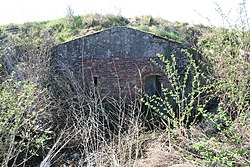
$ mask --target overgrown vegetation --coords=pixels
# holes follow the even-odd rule
[[[25,83],[25,81],[15,81],[13,76],[0,84],[1,91],[0,94],[1,117],[0,120],[0,158],[2,166],[9,166],[13,164],[18,164],[21,166],[26,166],[27,162],[34,161],[34,157],[38,156],[49,138],[50,131],[49,127],[43,120],[45,120],[45,114],[46,103],[42,100],[44,92],[36,88],[36,86],[32,84]]]
[[[88,166],[92,165],[101,166],[127,166],[168,165],[173,164],[172,158],[176,164],[194,166],[250,166],[250,151],[249,147],[250,129],[250,56],[249,46],[250,42],[250,35],[245,8],[245,0],[239,7],[241,17],[234,27],[231,21],[228,28],[208,27],[200,25],[193,26],[186,23],[172,23],[162,19],[149,16],[144,16],[128,19],[118,15],[102,15],[98,14],[81,16],[74,16],[71,11],[65,18],[52,21],[37,22],[18,25],[13,24],[0,27],[1,61],[2,66],[1,71],[0,98],[0,160],[1,166],[29,166],[68,165]],[[66,78],[70,78],[71,87],[52,72],[49,65],[50,55],[50,48],[54,45],[84,35],[114,26],[130,26],[181,42],[186,43],[203,57],[185,51],[188,60],[183,72],[178,69],[175,56],[165,57],[158,54],[159,61],[152,62],[161,68],[168,77],[170,86],[162,89],[162,96],[139,95],[130,101],[124,99],[102,98],[94,88],[89,97],[84,94],[79,82],[67,68],[63,74]],[[152,124],[156,125],[152,131],[146,131],[147,127],[143,121],[142,105],[147,105],[154,118]],[[64,92],[64,98],[59,98],[60,92]]]
[[[18,25],[14,24],[0,26],[0,31],[7,30],[11,31],[19,28],[19,33],[27,33],[27,32],[35,34],[36,40],[39,42],[42,38],[41,34],[45,31],[51,36],[55,36],[55,40],[57,44],[74,39],[78,37],[99,31],[116,26],[126,26],[136,28],[144,31],[153,33],[160,36],[171,39],[181,42],[185,42],[190,44],[194,44],[203,29],[208,29],[204,26],[200,25],[189,25],[188,23],[170,22],[161,18],[154,18],[151,16],[144,16],[136,17],[128,19],[120,15],[107,14],[107,15],[96,14],[92,14],[81,16],[76,16],[69,14],[64,18],[58,19],[58,20],[38,22],[30,22]]]
[[[160,117],[161,123],[165,125],[168,130],[180,129],[185,129],[197,122],[197,121],[203,114],[207,112],[209,102],[214,99],[213,90],[213,85],[211,80],[205,75],[204,71],[196,61],[192,55],[186,51],[182,51],[187,54],[187,63],[184,71],[180,72],[174,54],[169,58],[167,58],[162,55],[158,55],[160,62],[160,64],[154,60],[151,61],[163,70],[165,74],[168,78],[170,86],[162,89],[162,96],[149,96],[146,94],[143,102],[156,114],[155,117]]]
[[[208,138],[200,138],[197,143],[194,144],[195,149],[199,151],[199,154],[203,157],[206,164],[214,166],[247,166],[250,164],[249,155],[249,145],[246,143],[248,139],[250,131],[249,131],[250,93],[250,88],[249,84],[250,80],[249,69],[250,71],[249,50],[249,31],[244,29],[240,29],[237,27],[232,27],[229,29],[222,28],[218,29],[216,28],[213,33],[205,33],[200,40],[199,45],[203,55],[207,58],[212,67],[211,71],[214,82],[214,88],[217,93],[216,95],[218,103],[215,113],[208,113],[204,116],[214,123],[218,132],[217,134]]]
[[[184,148],[189,154],[183,156],[190,160],[195,160],[196,163],[202,166],[250,166],[250,160],[249,139],[250,131],[249,117],[250,111],[250,83],[249,36],[249,29],[247,17],[240,17],[247,20],[239,20],[234,27],[231,21],[228,28],[218,28],[214,27],[211,32],[204,32],[196,46],[198,50],[203,56],[201,63],[197,63],[196,59],[190,56],[189,63],[186,67],[183,78],[179,73],[176,67],[175,58],[173,57],[169,60],[160,55],[160,58],[164,65],[154,62],[163,69],[169,78],[170,86],[163,90],[163,97],[150,96],[145,99],[147,105],[151,108],[153,112],[160,116],[162,122],[167,128],[167,130],[170,135],[167,141],[169,145],[175,145],[175,147]],[[242,2],[239,8],[241,16],[246,14],[245,1]],[[202,121],[194,126],[192,125],[198,115],[202,115]],[[181,137],[181,142],[177,144],[176,139]],[[201,68],[205,63],[207,68]],[[188,119],[194,114],[194,119]],[[192,126],[188,128],[185,123]],[[210,103],[213,107],[206,106]],[[183,129],[187,131],[183,134]],[[182,133],[176,133],[176,130]]]

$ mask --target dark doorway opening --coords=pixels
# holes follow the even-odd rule
[[[162,92],[161,84],[162,84],[161,76],[155,75],[151,75],[145,78],[145,86],[144,84],[145,91],[148,95],[153,96],[151,95],[161,96]]]
[[[98,77],[93,77],[94,86],[96,87],[98,84]]]

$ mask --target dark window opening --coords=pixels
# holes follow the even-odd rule
[[[98,77],[93,77],[94,86],[96,87],[98,84]]]
[[[161,96],[162,92],[161,86],[162,82],[161,84],[162,80],[161,82],[161,76],[156,75],[153,75],[146,77],[145,82],[145,91],[148,95],[153,96],[151,95]]]

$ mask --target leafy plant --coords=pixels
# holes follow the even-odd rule
[[[154,60],[152,60],[153,63],[160,67],[168,78],[169,83],[169,87],[165,88],[162,88],[162,96],[159,97],[155,95],[151,96],[146,94],[143,102],[153,111],[155,115],[159,117],[164,125],[169,129],[181,129],[189,126],[196,122],[200,115],[206,112],[206,108],[208,104],[212,98],[210,95],[212,91],[212,85],[210,81],[206,76],[197,62],[192,55],[187,52],[186,53],[188,61],[183,75],[181,75],[177,65],[175,56],[173,54],[169,59],[161,55],[157,55],[161,62],[160,63]]]
[[[44,124],[43,119],[45,115],[43,116],[46,105],[42,103],[41,99],[40,99],[43,92],[35,87],[35,85],[29,84],[24,81],[15,81],[14,75],[0,84],[0,146],[0,161],[3,166],[14,166],[18,164],[21,164],[25,166],[26,163],[35,157],[36,157],[37,153],[43,146],[48,139],[49,129],[48,125]]]
[[[202,137],[194,141],[190,147],[195,149],[193,152],[202,158],[206,166],[250,166],[249,153],[249,145],[250,127],[249,119],[250,103],[250,85],[249,87],[250,79],[250,75],[249,46],[250,36],[248,23],[248,19],[246,16],[246,1],[243,0],[238,9],[240,16],[238,21],[234,24],[222,11],[220,7],[217,8],[224,21],[228,23],[228,25],[222,28],[213,28],[213,31],[205,33],[199,40],[198,46],[204,57],[210,62],[212,69],[210,75],[214,82],[214,89],[216,93],[215,95],[218,102],[218,105],[215,113],[208,113],[204,116],[215,123],[219,132],[211,137]]]
[[[23,32],[16,34],[8,34],[8,38],[5,39],[5,46],[0,54],[4,61],[2,70],[7,74],[11,72],[11,75],[6,75],[1,79],[0,88],[0,162],[1,166],[23,166],[30,165],[39,159],[46,144],[50,137],[50,126],[51,124],[50,115],[47,111],[49,104],[47,101],[49,98],[47,90],[41,86],[43,83],[45,78],[46,65],[49,47],[51,40],[45,36],[46,32],[42,33],[39,28],[32,28],[32,25],[27,23],[22,28]],[[45,40],[38,40],[37,33],[40,33],[39,36]],[[14,67],[10,70],[8,66]],[[37,38],[33,38],[35,35]]]
[[[230,119],[237,119],[242,112],[249,111],[250,99],[250,85],[249,87],[250,79],[250,68],[249,51],[249,47],[250,35],[249,30],[246,30],[245,23],[247,22],[246,18],[242,18],[241,25],[237,24],[233,27],[232,23],[230,23],[231,27],[229,28],[214,28],[213,33],[205,33],[200,39],[198,45],[203,55],[208,59],[211,64],[213,68],[212,74],[214,79],[217,84],[215,88],[218,92],[219,105],[219,109],[227,113],[230,117]],[[244,7],[240,6],[241,14],[244,14]]]

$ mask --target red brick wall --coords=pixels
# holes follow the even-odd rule
[[[149,58],[124,58],[120,57],[118,58],[85,58],[82,60],[78,60],[77,65],[77,69],[76,73],[81,81],[81,83],[85,83],[87,86],[85,87],[94,87],[93,77],[97,77],[97,86],[94,88],[98,88],[102,95],[114,96],[117,97],[120,91],[124,95],[131,93],[133,94],[138,91],[134,87],[142,88],[146,77],[152,75],[157,75],[162,76],[162,81],[164,86],[167,86],[167,78],[162,71],[151,62]]]

